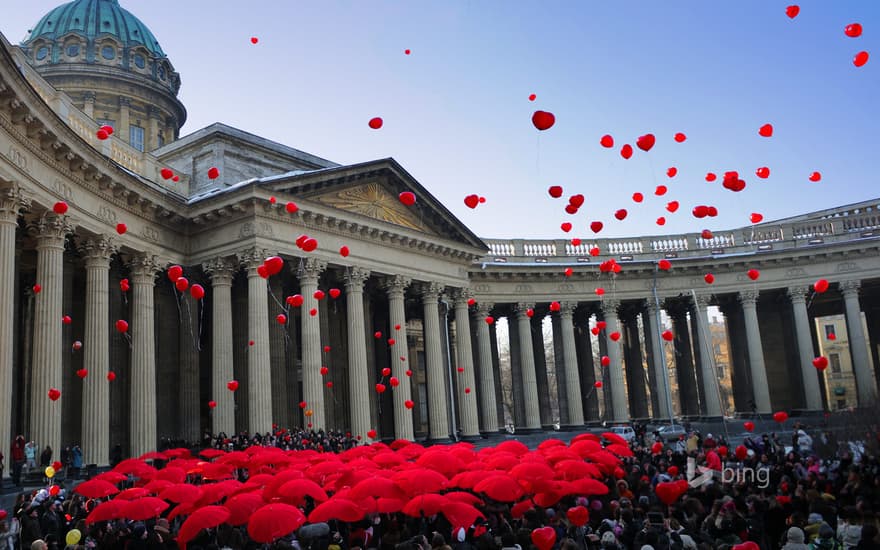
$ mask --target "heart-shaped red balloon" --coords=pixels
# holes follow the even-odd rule
[[[723,187],[730,190],[734,192],[739,192],[745,189],[746,185],[745,181],[741,179],[735,177],[733,178],[725,178],[723,182]]]
[[[550,311],[555,312],[556,312],[560,311],[561,307],[560,303],[558,301],[555,301],[551,302],[549,307]]]
[[[655,189],[655,195],[658,196],[662,196],[666,194],[668,190],[667,186],[663,185],[658,185]]]
[[[475,194],[472,194],[465,197],[464,200],[465,205],[472,209],[475,209],[479,203],[479,196]]]
[[[207,404],[210,409],[212,409],[216,408],[217,404],[216,401],[212,400],[210,400]]]
[[[123,320],[117,320],[115,324],[115,326],[116,330],[120,333],[125,333],[127,332],[129,328],[129,324],[127,321]]]
[[[312,252],[318,247],[318,243],[317,239],[309,237],[303,241],[302,250],[306,252]]]
[[[658,261],[658,269],[665,271],[667,271],[672,268],[671,267],[671,262],[666,259],[662,259]]]
[[[231,380],[227,382],[227,387],[229,391],[236,391],[239,387],[239,382],[235,380]]]
[[[773,419],[778,423],[783,423],[787,420],[789,416],[786,412],[782,411],[780,411],[773,414]]]
[[[602,136],[600,140],[600,143],[603,147],[608,148],[612,148],[614,145],[614,140],[612,136],[607,134],[603,136]]]
[[[616,219],[620,220],[620,221],[624,220],[627,216],[628,213],[626,209],[618,209],[620,210],[616,211],[614,215]]]
[[[544,131],[552,127],[555,123],[555,116],[549,112],[538,110],[533,113],[532,120],[533,125],[540,131]]]
[[[756,175],[760,178],[764,179],[768,178],[770,174],[770,170],[768,167],[764,166],[765,167],[761,167],[756,170]]]
[[[555,544],[556,538],[556,532],[554,528],[549,526],[547,527],[538,528],[532,531],[531,535],[531,539],[534,545],[540,550],[551,550]]]
[[[325,294],[323,290],[318,289],[314,291],[313,296],[315,299],[319,301],[325,298]]]
[[[656,455],[661,453],[663,450],[663,443],[661,442],[656,442],[654,443],[653,443],[651,448],[652,454]]]
[[[213,180],[218,178],[220,174],[219,169],[215,167],[210,167],[207,173],[209,179]]]
[[[669,167],[666,173],[669,178],[674,178],[677,174],[677,168],[675,167]]]
[[[755,281],[760,277],[760,273],[759,270],[755,269],[752,269],[748,270],[747,275],[751,280]]]
[[[61,391],[55,388],[50,388],[47,393],[49,399],[53,401],[57,401],[61,396]]]
[[[383,119],[380,117],[374,117],[369,120],[368,125],[370,128],[375,130],[380,129],[383,125]]]
[[[276,316],[276,322],[279,324],[283,325],[287,323],[287,317],[285,314],[281,313],[277,315]]]
[[[677,482],[660,482],[655,488],[655,492],[659,500],[668,506],[675,502],[680,497],[687,491],[687,485],[683,486]]]
[[[563,189],[561,186],[555,185],[550,187],[549,186],[548,192],[552,198],[560,198],[563,194]]]
[[[826,369],[829,363],[828,359],[824,356],[820,356],[813,359],[812,363],[815,368],[821,371]]]
[[[748,449],[743,445],[739,445],[735,448],[734,453],[735,457],[740,461],[745,460],[748,456]]]
[[[708,172],[705,177],[706,182],[714,182],[717,178],[716,174],[712,173],[713,172]]]
[[[490,316],[488,316],[485,318],[485,322],[490,325],[492,325],[494,322],[495,321],[494,317]]]
[[[666,218],[661,216],[657,218],[656,223],[657,225],[661,226],[665,225],[666,221]]]
[[[671,341],[675,338],[671,330],[666,330],[661,333],[662,340],[667,341]]]
[[[825,279],[819,279],[814,283],[813,287],[816,293],[823,293],[827,291],[829,287],[829,282]]]
[[[332,299],[336,299],[337,298],[341,295],[341,293],[340,289],[336,288],[333,288],[329,289],[328,293]]]
[[[642,150],[646,152],[650,151],[653,147],[656,141],[655,136],[649,133],[641,136],[637,139],[636,143],[638,147]]]
[[[88,374],[88,370],[83,368],[76,370],[76,374],[79,378],[84,379]]]
[[[772,137],[774,129],[772,124],[767,123],[760,127],[758,132],[760,136],[765,137]]]
[[[566,213],[573,215],[577,213],[578,209],[578,207],[572,204],[568,204],[565,208]]]
[[[304,299],[301,295],[297,294],[286,297],[288,298],[285,300],[288,305],[295,307],[299,307],[303,305]]]
[[[567,232],[571,231],[573,225],[569,222],[563,222],[560,226],[563,232]]]
[[[641,203],[644,199],[643,193],[637,192],[632,195],[632,200],[637,203]]]
[[[391,373],[391,369],[388,367],[384,367],[381,372],[383,377],[389,376]]]
[[[398,378],[394,377],[391,377],[389,380],[389,384],[393,387],[398,387],[400,383]]]
[[[280,273],[283,268],[284,261],[281,257],[277,256],[272,256],[265,259],[264,263],[270,276]]]
[[[685,134],[680,132],[674,135],[674,139],[677,143],[681,143],[685,141],[687,139]]]
[[[704,229],[701,234],[701,238],[705,240],[709,240],[713,239],[714,236],[710,230],[706,229]]]
[[[564,274],[567,278],[568,277],[572,276],[573,272],[573,268],[569,267],[564,270]]]
[[[167,275],[170,281],[175,282],[182,276],[183,270],[182,266],[176,265],[171,265],[167,271]]]
[[[600,358],[600,362],[601,366],[606,367],[610,366],[610,357],[608,356],[603,356]]]
[[[377,437],[377,431],[374,429],[370,429],[367,433],[367,437],[368,437],[371,439],[376,439]]]
[[[751,213],[750,218],[751,223],[755,224],[760,223],[763,219],[763,215],[759,213]]]
[[[754,422],[749,421],[745,421],[743,425],[744,429],[748,432],[753,432],[755,426]]]
[[[585,198],[583,194],[572,195],[569,199],[569,204],[574,206],[579,209],[585,202]]]
[[[853,64],[857,67],[862,67],[868,62],[869,58],[869,53],[866,51],[860,51],[854,56],[853,60]]]
[[[386,387],[385,385],[381,383],[377,383],[375,386],[375,391],[380,394],[385,392],[386,391]]]
[[[854,38],[859,37],[862,33],[863,29],[861,24],[857,23],[853,23],[846,26],[844,30],[846,36]]]
[[[415,194],[409,191],[404,191],[399,194],[399,198],[400,202],[406,206],[411,206],[415,204],[416,198]]]
[[[816,171],[815,171],[809,176],[809,180],[812,182],[816,182],[820,181],[822,177],[820,172]]]
[[[712,273],[708,273],[704,275],[704,281],[708,284],[713,284],[715,280],[715,278],[713,274]]]
[[[577,507],[572,507],[567,510],[567,516],[570,522],[575,526],[580,527],[586,524],[589,520],[589,513],[588,509],[583,506],[575,506]]]
[[[350,250],[348,246],[343,245],[340,249],[339,252],[340,256],[344,257],[348,257],[350,253]]]
[[[799,14],[800,8],[798,5],[789,5],[786,9],[786,14],[789,18],[794,19]]]
[[[718,215],[718,211],[716,207],[714,206],[708,206],[707,208],[708,216],[711,217],[715,217]]]
[[[633,153],[633,149],[631,145],[629,144],[624,144],[620,150],[620,154],[623,158],[627,160],[631,158]]]
[[[160,173],[161,177],[165,180],[171,179],[174,175],[173,171],[171,169],[167,168],[161,168]]]
[[[404,402],[404,406],[408,409],[412,409],[414,406],[414,402],[411,400],[407,400]]]
[[[576,247],[581,245],[582,243],[581,239],[579,238],[572,238],[570,242],[571,242],[572,245]]]
[[[707,206],[703,205],[699,205],[693,208],[692,213],[694,217],[701,219],[707,217],[709,211]]]
[[[388,338],[387,340],[387,344],[390,346],[394,346],[396,344],[396,340],[393,338]]]
[[[668,210],[671,214],[672,213],[676,212],[679,208],[679,202],[677,201],[670,201],[666,206],[667,212]]]
[[[593,221],[590,225],[591,230],[595,233],[599,232],[603,229],[604,225],[601,221]]]
[[[589,251],[590,255],[595,257],[596,256],[600,255],[600,249],[597,247],[592,247]],[[599,230],[601,230],[601,226],[600,225]],[[594,229],[594,231],[598,232],[598,231]],[[591,228],[593,227],[591,223]]]

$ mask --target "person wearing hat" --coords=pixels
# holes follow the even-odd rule
[[[835,534],[833,528],[828,523],[822,522],[817,532],[817,537],[809,545],[810,550],[842,550],[843,546],[835,539]]]
[[[811,542],[817,538],[820,527],[824,521],[822,515],[816,512],[811,512],[808,517],[806,526],[803,528],[806,538],[806,542]]]
[[[605,550],[611,549],[612,550],[619,550],[620,546],[616,537],[613,531],[608,531],[604,532],[600,540],[601,548]]]
[[[798,527],[793,526],[788,529],[786,540],[786,544],[782,548],[782,550],[809,550],[809,547],[804,542],[805,538],[804,531]]]

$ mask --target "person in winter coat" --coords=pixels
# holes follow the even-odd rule
[[[787,542],[782,548],[782,550],[809,550],[809,547],[804,543],[805,537],[804,531],[798,527],[790,527],[787,533]]]
[[[818,532],[817,537],[809,546],[810,550],[842,550],[842,546],[835,538],[834,530],[828,524],[823,522],[820,526]]]

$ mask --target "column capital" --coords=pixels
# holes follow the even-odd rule
[[[148,252],[136,255],[131,260],[131,264],[132,280],[134,283],[153,284],[156,276],[164,267],[164,263],[159,260],[158,256]]]
[[[253,247],[235,253],[236,257],[239,263],[243,265],[248,272],[249,276],[256,274],[256,270],[259,265],[261,265],[269,254],[265,248]]]
[[[297,276],[301,283],[311,282],[312,283],[317,284],[319,277],[327,267],[327,262],[310,257],[301,259],[300,264],[297,270]]]
[[[808,286],[796,286],[792,287],[788,287],[786,290],[792,304],[805,303],[806,297],[808,290]]]
[[[79,250],[85,260],[86,268],[97,267],[108,268],[111,257],[118,251],[118,246],[112,237],[107,235],[101,235],[97,237],[88,239],[80,245]]]
[[[58,215],[48,212],[46,212],[37,219],[29,228],[29,232],[38,239],[37,249],[44,243],[57,246],[62,246],[67,235],[74,230],[74,226],[66,215]]]
[[[364,284],[371,274],[370,270],[360,267],[355,266],[346,269],[344,276],[345,280],[345,287],[347,292],[356,291],[362,291]]]
[[[662,309],[655,300],[651,299],[645,299],[645,310],[648,315],[652,316],[656,315],[658,311]]]
[[[576,302],[566,301],[568,302],[560,302],[560,308],[558,313],[561,318],[572,318],[575,310],[579,304]]]
[[[840,290],[844,297],[853,296],[858,296],[858,292],[861,286],[861,280],[844,280],[839,283]]]
[[[755,290],[749,290],[745,291],[742,291],[738,293],[737,297],[743,307],[755,307],[757,300],[759,296],[759,291]]]
[[[474,296],[470,288],[464,287],[457,287],[452,289],[451,296],[454,301],[455,307],[467,307],[467,301]]]
[[[712,295],[706,294],[697,294],[695,297],[695,304],[698,309],[705,309],[709,306],[711,301]]]
[[[0,221],[15,222],[20,211],[30,208],[31,202],[29,198],[25,197],[18,185],[13,185],[0,190]]]
[[[411,279],[400,275],[393,275],[386,278],[383,283],[383,287],[386,291],[389,297],[397,296],[402,297],[406,289],[411,283]]]
[[[621,304],[620,300],[614,299],[603,299],[601,303],[600,302],[600,307],[604,315],[607,316],[612,315],[616,317],[618,314],[618,310]]]
[[[441,294],[445,292],[446,285],[438,282],[427,282],[419,285],[419,290],[423,303],[437,303]]]
[[[484,302],[477,302],[474,311],[475,316],[480,319],[485,319],[489,314],[494,307],[494,303]]]
[[[235,263],[231,258],[225,257],[216,257],[208,260],[202,263],[203,269],[211,278],[213,286],[224,285],[231,285],[237,267]]]
[[[514,305],[514,311],[516,315],[517,320],[528,319],[528,311],[534,309],[534,303],[519,302]]]

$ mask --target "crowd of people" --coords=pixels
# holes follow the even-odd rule
[[[867,433],[855,455],[847,441],[837,444],[826,434],[817,434],[816,450],[805,446],[807,431],[795,429],[792,441],[783,441],[772,434],[759,434],[732,450],[722,438],[688,433],[683,447],[674,442],[659,442],[643,430],[631,444],[632,456],[622,458],[620,467],[602,480],[609,487],[606,495],[571,495],[545,506],[534,497],[526,507],[492,500],[480,494],[483,517],[468,527],[454,529],[442,514],[426,517],[409,517],[400,513],[367,515],[360,522],[307,525],[275,541],[270,547],[311,550],[535,550],[534,530],[550,526],[555,534],[552,550],[693,549],[752,550],[844,550],[880,548],[880,432]],[[66,546],[72,550],[99,548],[126,550],[177,548],[176,536],[181,520],[161,518],[144,522],[119,520],[86,524],[85,518],[98,502],[81,497],[67,487],[52,495],[46,489],[20,494],[11,517],[0,520],[0,550],[63,549],[73,528],[82,536]],[[362,443],[346,433],[296,430],[279,430],[262,436],[205,434],[204,445],[223,451],[240,450],[255,445],[324,452],[342,452]],[[192,550],[229,548],[235,550],[266,547],[250,540],[245,528],[224,525],[203,531],[187,545]],[[658,484],[688,479],[689,458],[699,466],[720,460],[722,470],[691,487],[671,504],[663,504],[657,493]],[[569,508],[578,506],[588,510],[588,521],[574,523]],[[753,476],[727,476],[725,471],[752,472]],[[307,498],[304,511],[308,513],[315,503]],[[246,471],[237,469],[240,481],[246,481]]]

